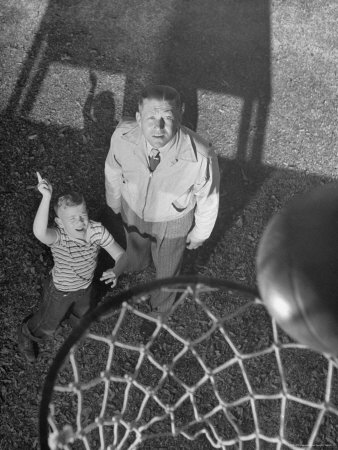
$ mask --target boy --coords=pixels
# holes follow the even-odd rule
[[[92,280],[94,276],[99,248],[103,247],[115,261],[114,269],[105,270],[100,279],[115,286],[126,262],[125,252],[114,240],[110,233],[99,223],[89,220],[84,199],[81,194],[72,193],[59,197],[54,206],[56,227],[48,227],[49,210],[52,193],[52,186],[37,171],[38,183],[37,189],[43,195],[33,225],[33,231],[36,238],[51,248],[54,264],[50,277],[45,286],[43,302],[39,310],[32,316],[25,319],[18,329],[19,348],[29,362],[34,362],[37,355],[36,344],[44,338],[53,334],[64,317],[68,312],[75,323],[90,309],[91,303]]]

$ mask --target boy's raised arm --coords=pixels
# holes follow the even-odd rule
[[[57,238],[56,230],[52,228],[48,228],[48,222],[50,202],[52,194],[52,187],[50,183],[46,180],[42,178],[39,172],[37,172],[38,183],[37,187],[41,194],[42,194],[42,198],[34,220],[33,227],[33,232],[36,238],[40,240],[43,244],[49,245],[55,242]]]

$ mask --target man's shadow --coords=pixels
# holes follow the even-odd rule
[[[102,91],[96,94],[97,82],[97,74],[93,71],[89,71],[90,88],[83,109],[84,126],[83,131],[84,140],[93,151],[99,147],[103,147],[108,151],[111,137],[116,128],[117,122],[115,116],[115,101],[112,92],[108,91]],[[93,218],[103,224],[112,235],[116,242],[125,249],[126,247],[126,241],[121,216],[114,213],[107,205],[103,205],[94,212]],[[94,276],[94,285],[97,302],[103,297],[109,289],[109,285],[100,282],[100,278],[103,272],[108,269],[113,267],[114,263],[111,257],[104,249],[100,249],[98,257],[98,262]]]

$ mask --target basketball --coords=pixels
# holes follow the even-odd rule
[[[263,302],[280,327],[291,337],[298,342],[320,352],[338,355],[338,183],[331,183],[296,197],[283,209],[270,220],[259,243],[256,262],[258,288]]]

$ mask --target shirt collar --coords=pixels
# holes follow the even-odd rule
[[[66,231],[62,223],[56,223],[56,225],[64,235],[68,237],[70,239],[78,243],[83,245],[88,244],[90,244],[91,240],[92,232],[91,222],[89,220],[88,225],[86,232],[85,240],[79,239],[69,235]]]
[[[177,141],[177,137],[178,133],[176,133],[174,137],[164,146],[160,148],[156,149],[162,154],[168,151],[169,150],[175,145]],[[151,151],[154,147],[146,140],[145,139],[146,144],[146,148],[148,156],[149,156]]]
[[[177,159],[188,160],[188,161],[197,162],[197,153],[195,144],[193,140],[190,136],[186,128],[181,125],[178,130],[174,138],[160,150],[163,151],[164,147],[165,148],[170,145],[170,149],[175,143],[178,150]],[[135,126],[126,132],[122,134],[122,138],[136,145],[141,143],[143,137],[143,142],[146,142],[142,135],[140,128],[135,121]],[[147,151],[148,154],[148,147],[146,147]]]

